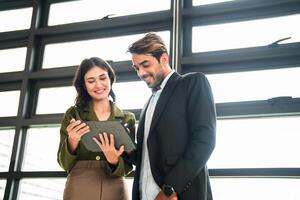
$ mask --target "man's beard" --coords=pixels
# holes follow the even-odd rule
[[[164,78],[163,74],[159,74],[159,75],[155,77],[155,81],[156,80],[152,85],[148,85],[148,87],[153,89],[154,88],[158,88],[161,84],[163,82]]]

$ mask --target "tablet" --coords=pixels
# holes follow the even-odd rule
[[[124,148],[126,152],[130,152],[134,150],[135,150],[135,145],[129,135],[129,134],[124,126],[118,121],[85,121],[85,122],[90,128],[90,132],[89,132],[82,136],[81,140],[84,145],[89,151],[96,152],[100,152],[101,150],[100,148],[92,138],[95,137],[99,139],[99,133],[101,133],[106,132],[109,136],[109,134],[113,134],[114,136],[116,149],[119,149],[121,145],[124,145],[125,148]]]

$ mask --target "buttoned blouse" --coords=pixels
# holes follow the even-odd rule
[[[61,124],[60,133],[60,143],[58,151],[57,159],[59,164],[65,171],[69,172],[78,160],[106,160],[103,152],[92,152],[86,149],[82,142],[80,141],[76,150],[75,154],[71,154],[68,148],[68,134],[66,129],[71,119],[86,121],[98,121],[96,114],[93,109],[91,101],[84,109],[80,110],[73,106],[68,109],[65,113]],[[133,113],[127,111],[123,111],[118,108],[113,102],[110,102],[111,106],[111,114],[108,120],[118,120],[123,124],[127,124],[130,131],[130,135],[133,141],[135,136],[135,117]],[[125,153],[122,154],[117,165],[111,168],[111,174],[114,176],[124,176],[128,174],[132,169],[132,165],[125,161],[123,157]]]

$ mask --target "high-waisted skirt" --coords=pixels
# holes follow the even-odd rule
[[[78,161],[69,173],[65,186],[63,198],[65,200],[128,200],[128,190],[125,181],[123,177],[115,177],[110,175],[110,170],[107,161],[92,161]]]

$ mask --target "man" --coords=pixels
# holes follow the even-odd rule
[[[161,38],[154,33],[148,33],[142,38],[131,45],[128,50],[132,55],[133,66],[136,71],[138,76],[152,89],[153,94],[140,115],[140,120],[137,132],[137,149],[134,153],[134,158],[136,166],[132,197],[133,200],[203,200],[211,200],[212,196],[206,164],[215,146],[216,118],[215,107],[211,90],[209,83],[205,76],[201,73],[191,73],[182,76],[172,70],[169,64],[169,56],[165,45]]]

